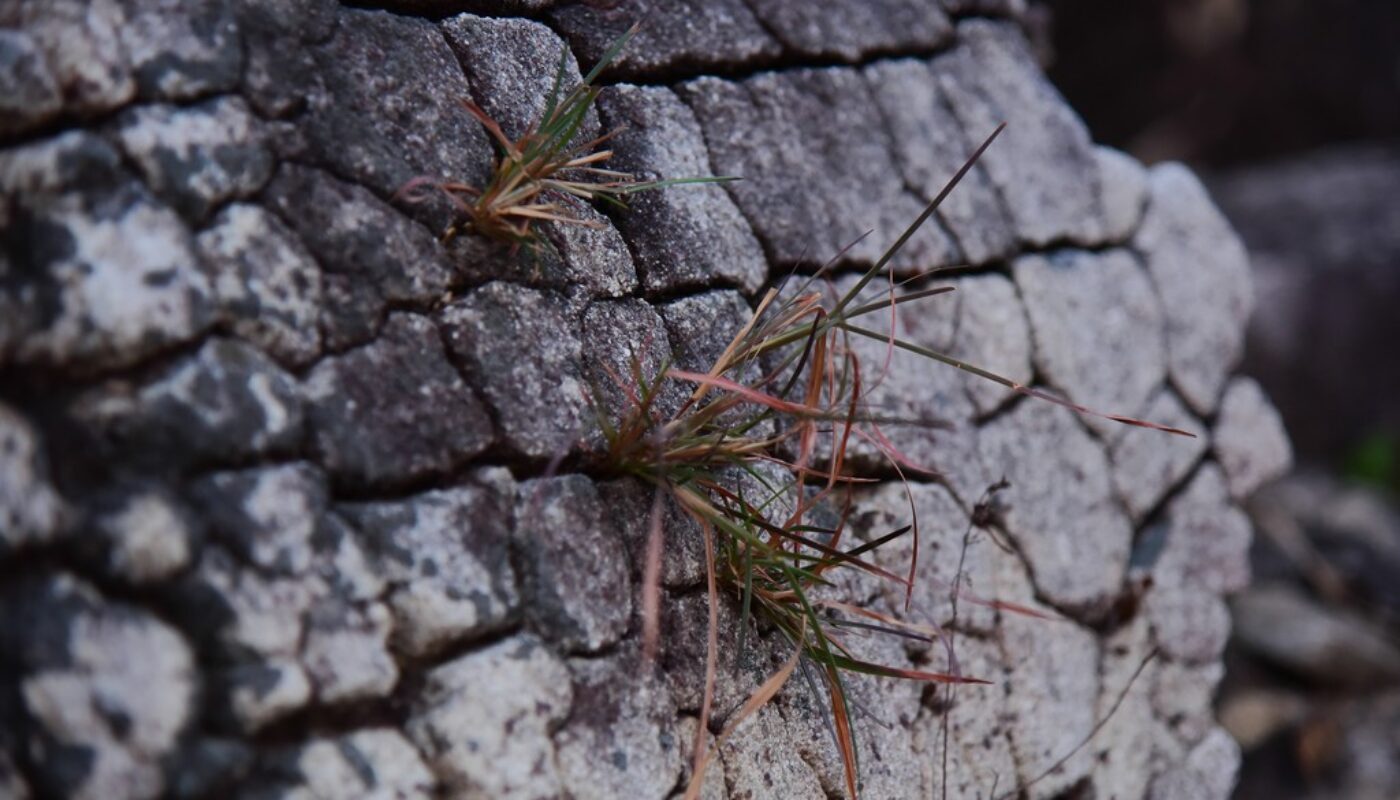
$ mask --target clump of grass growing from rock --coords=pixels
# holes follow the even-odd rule
[[[466,231],[518,248],[533,249],[543,243],[535,224],[545,222],[596,228],[605,223],[576,216],[562,200],[566,196],[624,207],[629,195],[689,184],[705,184],[736,180],[731,177],[684,177],[644,181],[629,173],[603,168],[614,152],[601,148],[624,129],[617,128],[593,139],[582,140],[579,134],[601,90],[593,83],[621,52],[639,28],[636,24],[615,41],[577,86],[563,92],[568,70],[567,49],[562,57],[543,111],[519,138],[512,139],[490,115],[469,99],[461,100],[465,108],[484,127],[499,150],[490,178],[484,188],[421,175],[402,186],[395,196],[408,202],[423,202],[435,193],[447,198],[461,219],[442,234],[445,242]]]
[[[911,495],[909,524],[861,542],[846,541],[853,488],[870,481],[851,470],[847,452],[853,440],[868,443],[902,479],[908,471],[929,473],[909,460],[881,430],[881,424],[930,425],[928,421],[881,418],[866,407],[869,385],[850,339],[859,336],[882,341],[890,354],[897,347],[1084,414],[1098,413],[948,356],[858,324],[862,317],[953,290],[937,286],[897,295],[887,265],[1002,131],[993,132],[901,236],[849,290],[835,300],[817,284],[824,269],[793,290],[773,288],[761,299],[751,318],[704,374],[665,367],[648,377],[634,358],[629,376],[611,376],[626,401],[617,419],[599,412],[609,467],[652,484],[656,491],[643,568],[643,652],[654,656],[659,635],[659,594],[664,533],[662,506],[667,495],[698,524],[703,538],[710,605],[706,676],[700,718],[700,729],[708,727],[717,667],[717,610],[721,592],[733,594],[740,606],[740,651],[752,617],[759,617],[793,646],[791,658],[750,696],[717,739],[716,748],[744,719],[774,697],[799,670],[814,692],[820,682],[828,701],[827,722],[842,758],[848,795],[857,796],[856,746],[844,676],[854,673],[949,685],[987,682],[961,674],[950,657],[950,673],[920,671],[870,662],[856,656],[847,640],[856,635],[889,635],[952,646],[946,632],[843,601],[831,589],[836,570],[857,570],[904,586],[908,603],[918,559],[918,521]],[[906,535],[913,538],[910,572],[900,576],[871,561],[872,552]],[[714,755],[698,736],[689,797],[697,796],[707,761]],[[665,382],[680,382],[694,388],[675,410],[662,411]],[[887,300],[859,302],[862,291],[883,276],[891,288]],[[1032,609],[963,595],[961,599],[1031,616],[1044,616]],[[1180,431],[1126,417],[1103,415],[1124,423],[1184,434]]]

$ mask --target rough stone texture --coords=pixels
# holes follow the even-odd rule
[[[625,400],[608,372],[707,368],[748,320],[764,288],[796,266],[806,273],[873,228],[827,275],[838,293],[913,219],[1000,119],[1012,124],[894,264],[902,276],[961,263],[969,270],[923,276],[896,291],[957,290],[864,317],[865,324],[1077,401],[1194,430],[1196,441],[1101,423],[866,338],[855,340],[873,411],[906,419],[880,428],[917,465],[907,490],[869,440],[851,445],[852,465],[878,480],[854,497],[847,541],[868,541],[919,520],[919,560],[907,610],[903,585],[848,572],[818,594],[949,631],[935,643],[848,631],[853,652],[895,667],[955,671],[995,682],[949,690],[859,676],[848,684],[865,797],[984,796],[1225,797],[1239,753],[1212,718],[1232,595],[1248,581],[1250,525],[1237,506],[1286,461],[1286,440],[1254,384],[1233,379],[1251,292],[1242,250],[1193,177],[1097,147],[1033,62],[1016,2],[842,2],[810,7],[786,0],[583,3],[397,0],[388,11],[349,9],[329,0],[0,2],[0,739],[0,796],[124,798],[672,797],[689,782],[694,741],[715,738],[791,651],[774,629],[741,627],[739,602],[726,593],[717,606],[719,661],[709,730],[700,731],[709,615],[702,531],[665,503],[659,652],[641,661],[642,580],[654,491],[599,465],[593,404],[616,411]],[[583,136],[622,125],[612,166],[650,177],[738,175],[743,181],[640,195],[628,210],[570,206],[599,227],[540,226],[552,247],[530,258],[467,235],[442,243],[449,207],[394,198],[404,181],[423,175],[481,185],[496,155],[485,132],[457,102],[471,97],[516,133],[540,111],[563,52],[569,82],[638,17],[647,23],[618,62]],[[703,797],[842,797],[847,792],[820,698],[798,677],[720,744]],[[1257,642],[1314,659],[1294,669],[1317,674],[1345,646],[1374,678],[1393,657],[1359,628],[1351,641]],[[1235,600],[1250,631],[1318,616],[1265,594]],[[914,537],[905,534],[870,556],[879,568],[906,575]],[[1116,706],[1110,726],[1060,770],[1039,778]],[[675,384],[659,400],[669,410],[688,390]],[[888,298],[883,278],[861,300]]]

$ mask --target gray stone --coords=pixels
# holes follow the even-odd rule
[[[1161,432],[1124,427],[1113,432],[1110,447],[1114,484],[1131,517],[1140,522],[1191,470],[1210,446],[1210,434],[1204,424],[1190,413],[1170,389],[1165,388],[1155,394],[1135,416],[1141,419],[1191,432],[1195,438],[1168,435]]]
[[[74,132],[0,153],[0,190],[16,199],[3,224],[6,241],[34,243],[11,250],[9,266],[16,278],[0,291],[21,315],[10,330],[12,357],[19,362],[64,365],[100,363],[109,368],[125,366],[163,348],[191,339],[210,322],[209,285],[201,269],[188,231],[173,212],[152,200],[122,171],[117,153],[89,133]]]
[[[50,483],[44,449],[37,433],[26,419],[5,405],[0,404],[0,554],[5,555],[27,546],[49,542],[59,535],[64,525],[67,509],[63,500]]]
[[[363,609],[345,607],[338,604],[326,604],[312,611],[302,647],[302,662],[320,703],[329,705],[386,697],[395,687],[400,675],[398,666],[388,651],[387,643],[393,630],[393,619],[388,607],[374,602]]]
[[[1189,484],[1166,508],[1164,530],[1149,530],[1148,537],[1165,536],[1164,542],[1151,569],[1155,585],[1161,588],[1187,587],[1216,594],[1228,594],[1244,588],[1250,580],[1249,550],[1253,529],[1244,513],[1231,505],[1220,470],[1211,463],[1199,469]]]
[[[926,61],[903,59],[876,62],[863,70],[891,136],[895,157],[906,181],[928,202],[937,197],[980,142],[969,142]],[[1013,251],[1016,236],[995,186],[991,184],[984,167],[977,164],[940,204],[937,214],[956,242],[964,263],[974,266],[1003,258]]]
[[[321,336],[318,325],[322,298],[321,273],[316,263],[285,225],[258,206],[238,203],[225,208],[197,238],[200,252],[207,266],[215,296],[234,333],[288,366],[305,365],[320,354]]]
[[[1157,659],[1146,618],[1140,615],[1105,639],[1100,662],[1100,689],[1094,718],[1106,721],[1087,748],[1096,764],[1090,775],[1097,797],[1143,798],[1154,775],[1179,763],[1185,756],[1183,747],[1158,719],[1153,694],[1161,663]],[[1191,686],[1193,697],[1200,694]],[[1206,691],[1213,691],[1213,682]]]
[[[681,509],[670,493],[638,480],[624,478],[599,484],[598,488],[603,503],[625,540],[632,566],[631,576],[641,591],[645,572],[645,563],[652,526],[653,509],[659,493],[661,504],[662,545],[660,583],[671,590],[700,586],[706,579],[703,538],[699,525]]]
[[[1400,650],[1380,629],[1354,613],[1325,607],[1286,585],[1267,584],[1252,588],[1234,598],[1231,607],[1235,617],[1239,640],[1243,646],[1295,674],[1325,686],[1364,687],[1400,682]]]
[[[730,797],[750,798],[754,800],[819,800],[828,797],[812,767],[803,759],[793,757],[787,749],[789,734],[778,709],[766,704],[738,725],[730,737],[720,744],[719,752]]]
[[[361,533],[361,537],[387,587],[386,601],[394,615],[394,647],[412,656],[424,656],[503,627],[518,615],[519,595],[508,551],[510,531],[509,512],[494,493],[475,486],[424,493],[406,501],[348,505],[340,508]]]
[[[1163,314],[1149,281],[1130,252],[1115,250],[1097,254],[1062,249],[1046,255],[1023,255],[1014,262],[1013,272],[1030,321],[1035,348],[1035,360],[1041,379],[1053,384],[1075,402],[1101,413],[1127,415],[1140,410],[1165,379],[1165,356],[1162,329]],[[1116,432],[1118,423],[1094,415],[1083,415],[1083,420],[1104,437]]]
[[[71,416],[117,457],[168,465],[230,461],[263,454],[290,451],[301,439],[303,417],[302,400],[293,378],[252,347],[237,341],[213,337],[193,354],[140,381],[113,377],[76,397],[70,409]]]
[[[667,293],[725,283],[750,292],[757,290],[767,276],[767,265],[758,241],[726,191],[720,186],[685,186],[639,194],[629,200],[628,209],[615,214],[619,228],[634,253],[644,288],[651,293]],[[713,176],[700,125],[691,111],[668,88],[614,85],[601,94],[597,106],[608,130],[621,130],[608,144],[615,154],[607,166],[648,180]]]
[[[0,792],[13,800],[30,800],[32,795],[28,785],[15,764],[12,756],[6,750],[0,750]],[[705,795],[703,800],[714,800],[725,797],[722,792],[717,795]]]
[[[693,755],[696,745],[695,739],[699,729],[698,719],[691,716],[681,716],[678,721],[677,727],[681,756],[681,777],[677,787],[688,789],[692,781],[693,771]],[[703,775],[700,779],[699,800],[728,800],[723,761],[712,757],[708,762]],[[704,734],[705,747],[714,750],[714,736],[707,731]]]
[[[121,494],[102,504],[92,523],[93,531],[100,539],[101,567],[106,574],[133,585],[146,585],[170,580],[191,563],[197,527],[192,521],[193,513],[164,491],[155,486]]]
[[[324,476],[316,468],[304,463],[216,473],[196,482],[191,490],[213,531],[245,561],[267,572],[291,576],[304,574],[312,567],[314,555],[313,542],[326,509],[327,493]]]
[[[615,426],[635,412],[643,389],[636,376],[648,383],[660,381],[661,394],[654,412],[664,419],[679,406],[682,389],[679,385],[662,377],[661,372],[673,352],[660,314],[644,301],[632,299],[591,303],[584,311],[582,330],[583,373],[594,410]]]
[[[514,543],[518,551],[526,616],[532,625],[569,652],[595,652],[620,640],[632,617],[631,586],[622,537],[606,525],[604,511],[597,489],[589,479],[578,475],[530,481],[520,484],[515,509]]]
[[[1143,165],[1127,154],[1109,147],[1095,146],[1093,152],[1098,168],[1099,203],[1103,216],[1103,230],[1105,241],[1112,243],[1125,243],[1131,239],[1142,218],[1147,198],[1147,172]]]
[[[464,364],[473,383],[480,387],[494,414],[503,442],[524,456],[547,459],[568,451],[585,435],[590,414],[580,362],[581,354],[576,311],[562,298],[552,294],[495,281],[447,307],[440,316],[449,349]]]
[[[185,624],[224,664],[248,664],[253,670],[250,679],[276,659],[300,671],[293,661],[303,636],[305,614],[325,590],[318,581],[281,576],[264,576],[257,571],[243,566],[224,548],[207,544],[202,550],[193,570],[184,579],[178,593],[182,600],[180,610]],[[281,681],[268,681],[273,686]]]
[[[679,299],[659,306],[658,310],[665,322],[672,343],[675,367],[683,370],[707,373],[753,316],[753,310],[738,291],[716,290]],[[755,370],[734,379],[755,380],[762,376]]]
[[[337,737],[318,737],[276,753],[266,769],[270,775],[241,796],[251,800],[299,800],[316,797],[358,797],[376,800],[424,800],[436,796],[436,779],[412,744],[392,728],[376,727],[360,729]]]
[[[1198,744],[1216,727],[1213,706],[1214,696],[1225,670],[1223,663],[1213,663],[1194,666],[1167,661],[1158,665],[1149,688],[1152,705],[1161,720],[1165,721],[1175,735],[1188,747]]]
[[[318,74],[317,47],[331,37],[336,27],[339,5],[332,0],[239,0],[233,7],[242,36],[243,62],[242,93],[259,113],[269,118],[290,116],[306,109],[310,102],[328,103],[324,77]]]
[[[940,9],[920,0],[878,0],[871,2],[856,0],[839,0],[816,6],[779,0],[747,0],[760,22],[777,38],[791,55],[815,59],[835,58],[854,63],[873,53],[896,51],[931,50],[944,44],[952,38],[953,28],[948,18]]]
[[[959,359],[1023,385],[1029,384],[1033,378],[1031,325],[1028,320],[1015,284],[1000,275],[988,274],[960,278],[952,283],[958,296],[956,307],[956,335],[949,353]],[[970,376],[965,379],[966,390],[978,414],[991,413],[1018,395],[1014,390],[989,380]],[[935,299],[926,302],[939,305],[944,301]]]
[[[716,608],[717,638],[716,674],[710,718],[711,725],[725,725],[731,716],[782,663],[791,654],[784,640],[781,649],[771,640],[762,639],[754,628],[745,632],[743,651],[739,647],[741,610],[738,603],[730,596],[722,594]],[[710,603],[706,591],[662,598],[659,660],[668,680],[678,709],[685,713],[698,714],[703,704],[707,656]]]
[[[0,34],[0,133],[10,135],[42,125],[60,111],[63,103],[58,84],[50,70],[44,54],[31,36],[24,31],[2,30]]]
[[[624,239],[608,218],[587,203],[577,198],[558,196],[553,198],[564,210],[564,215],[583,223],[548,221],[539,225],[539,231],[548,245],[526,255],[536,261],[525,280],[530,283],[540,283],[573,292],[575,286],[581,286],[591,294],[604,297],[616,297],[633,292],[638,285],[636,269]],[[499,275],[493,272],[490,277],[514,277],[508,273]]]
[[[120,35],[127,23],[127,16],[119,0],[56,0],[42,3],[16,3],[5,10],[7,27],[16,26],[31,37],[40,49],[64,100],[65,110],[85,116],[112,110],[130,100],[137,90],[130,63]]]
[[[441,300],[454,279],[454,270],[443,247],[428,229],[405,218],[365,189],[335,179],[318,170],[284,165],[266,191],[267,203],[300,238],[321,266],[320,326],[328,348],[339,349],[366,341],[376,333],[387,305],[412,303],[426,305]]]
[[[959,686],[951,696],[945,688],[937,693],[940,697],[925,702],[936,702],[938,711],[920,714],[910,733],[928,776],[925,782],[933,796],[942,797],[946,785],[948,797],[995,797],[1016,781],[1017,767],[1008,736],[1012,723],[1006,712],[1006,692],[1002,685]],[[996,641],[964,637],[957,643],[956,654],[964,674],[1000,683],[1003,679],[1003,658]],[[951,698],[951,703],[937,702]]]
[[[565,664],[533,635],[516,636],[443,664],[427,673],[425,686],[415,697],[406,730],[450,796],[472,797],[553,798],[564,793],[550,732],[568,717],[572,696],[570,676]]]
[[[640,0],[621,5],[572,4],[551,13],[550,19],[578,53],[585,67],[592,68],[618,38],[640,19],[648,21],[611,64],[607,75],[628,79],[663,76],[678,70],[693,71],[722,66],[729,68],[774,59],[780,52],[780,47],[766,31],[743,0]]]
[[[1001,196],[1016,233],[1023,242],[1039,247],[1066,240],[1088,245],[1102,240],[1095,157],[1086,129],[1040,71],[1020,33],[1011,24],[970,19],[958,26],[959,48],[931,62],[940,88],[970,141],[980,144],[1003,120],[1009,125],[980,162]]]
[[[249,735],[303,708],[311,699],[313,691],[309,678],[300,664],[290,659],[274,657],[263,661],[246,663],[227,668],[217,673],[216,689],[223,694],[227,712],[237,729]]]
[[[234,89],[239,81],[242,64],[241,42],[231,3],[226,0],[198,0],[194,2],[179,0],[122,0],[128,17],[120,32],[121,45],[130,60],[139,95],[146,99],[183,100]]]
[[[1142,601],[1142,609],[1153,629],[1154,638],[1164,655],[1191,664],[1203,664],[1219,659],[1229,638],[1231,627],[1230,611],[1219,595],[1197,586],[1178,584],[1149,588]]]
[[[175,748],[177,737],[195,714],[196,664],[190,648],[174,630],[142,610],[104,600],[90,587],[65,574],[28,576],[8,584],[0,603],[0,644],[17,670],[16,697],[30,723],[29,758],[40,791],[75,798],[149,798],[158,796],[164,788],[160,760]]]
[[[1244,324],[1254,304],[1247,257],[1242,244],[1210,200],[1198,180],[1182,165],[1166,164],[1155,167],[1149,174],[1149,200],[1145,216],[1132,245],[1143,254],[1165,312],[1168,366],[1172,382],[1189,406],[1202,416],[1213,413],[1229,372],[1240,356],[1244,338]]]
[[[1198,745],[1189,752],[1183,765],[1156,777],[1151,785],[1148,796],[1152,800],[1186,800],[1193,797],[1202,800],[1224,800],[1230,796],[1235,784],[1241,758],[1239,746],[1224,730],[1216,728]]]
[[[1108,462],[1103,450],[1079,425],[1071,411],[1031,397],[981,429],[978,448],[986,472],[1007,477],[1011,485],[1000,497],[1010,506],[1005,513],[1006,529],[1026,558],[1036,586],[1047,600],[1067,610],[1102,611],[1117,593],[1126,569],[1132,535],[1131,526],[1112,495]],[[1092,572],[1081,569],[1086,562],[1096,565]]]
[[[866,82],[855,71],[836,69],[800,69],[775,73],[763,73],[738,83],[705,77],[679,86],[680,95],[691,105],[705,133],[715,173],[742,176],[744,180],[727,186],[773,261],[784,267],[807,259],[822,263],[855,242],[844,261],[870,265],[920,214],[924,203],[905,188],[884,129],[872,131],[870,122],[881,114]],[[907,243],[893,264],[904,270],[920,270],[951,263],[956,259],[950,239],[938,226],[926,226]],[[857,239],[873,228],[873,234],[856,244]]]
[[[313,404],[309,416],[313,447],[321,462],[339,478],[358,484],[379,484],[401,482],[444,471],[479,454],[492,440],[492,427],[484,407],[445,357],[438,331],[430,320],[414,314],[396,313],[390,316],[379,339],[361,348],[323,360],[306,376],[305,391]]]
[[[1257,382],[1249,378],[1236,378],[1229,383],[1222,400],[1214,432],[1214,450],[1224,472],[1233,497],[1242,500],[1253,494],[1259,487],[1285,474],[1292,465],[1292,449],[1281,419]]]
[[[134,162],[155,195],[193,221],[202,221],[214,209],[230,199],[247,197],[262,187],[271,176],[273,161],[261,126],[241,97],[217,99],[189,107],[165,105],[141,106],[123,114],[118,120],[116,134],[126,155]]]
[[[607,800],[624,797],[664,797],[676,784],[682,760],[690,755],[680,750],[676,730],[674,706],[663,678],[656,674],[655,665],[643,662],[639,648],[624,648],[612,657],[601,659],[572,659],[568,665],[573,676],[573,704],[567,725],[554,736],[559,773],[566,793],[580,800]],[[627,681],[617,680],[620,675],[631,676]]]

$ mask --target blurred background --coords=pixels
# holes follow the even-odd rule
[[[1218,702],[1221,718],[1246,751],[1237,798],[1400,798],[1400,423],[1400,3],[1395,0],[1051,0],[1039,7],[1041,53],[1052,78],[1098,139],[1149,163],[1181,159],[1199,170],[1251,253],[1257,297],[1245,369],[1262,383],[1283,415],[1297,451],[1295,472],[1255,497],[1254,587],[1234,601],[1235,628]]]

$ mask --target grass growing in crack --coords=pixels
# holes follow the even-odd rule
[[[1188,435],[1182,431],[1131,418],[1101,414],[922,346],[858,325],[862,317],[952,290],[943,286],[897,295],[887,265],[990,146],[1005,125],[992,133],[902,235],[848,291],[834,300],[816,284],[821,271],[791,291],[771,289],[761,300],[749,321],[704,374],[665,367],[648,377],[634,358],[630,376],[612,375],[625,405],[615,420],[599,412],[610,467],[645,480],[656,488],[643,569],[643,653],[653,657],[658,641],[664,498],[668,495],[698,524],[703,538],[710,605],[707,656],[699,729],[707,729],[714,694],[718,650],[717,611],[721,590],[740,602],[740,651],[752,616],[761,618],[793,646],[791,658],[750,696],[717,739],[716,748],[742,721],[775,696],[798,670],[815,690],[820,683],[828,699],[827,723],[842,758],[847,793],[857,797],[857,752],[844,676],[854,673],[939,684],[986,683],[958,672],[937,673],[879,664],[856,657],[849,640],[856,635],[891,635],[953,646],[946,632],[832,598],[833,572],[854,569],[905,586],[907,607],[918,564],[918,519],[909,493],[910,523],[859,544],[845,541],[854,488],[867,481],[849,469],[848,448],[855,439],[869,444],[902,479],[907,471],[930,472],[909,461],[880,429],[884,423],[927,425],[926,421],[883,418],[867,409],[866,395],[883,377],[867,382],[852,337],[869,337],[886,345],[886,372],[894,348],[904,349],[1037,398],[1125,423]],[[908,575],[897,575],[871,561],[872,552],[904,536],[913,537]],[[698,796],[706,764],[714,753],[699,735],[688,798]],[[695,387],[677,408],[664,410],[662,386],[669,380]],[[880,276],[890,283],[888,300],[858,302],[861,292]],[[1032,616],[1043,616],[1028,608],[963,595],[962,599]]]
[[[562,201],[567,195],[588,202],[596,200],[625,208],[628,195],[680,185],[718,183],[737,179],[730,177],[684,177],[649,181],[600,166],[612,157],[613,151],[600,148],[624,129],[619,127],[591,140],[580,140],[579,133],[600,91],[593,83],[626,46],[639,27],[634,25],[613,43],[577,86],[563,93],[568,67],[568,50],[564,51],[543,111],[519,138],[511,139],[491,116],[469,99],[461,100],[465,108],[487,131],[499,150],[490,178],[484,188],[425,176],[415,177],[398,190],[396,196],[408,202],[423,202],[435,193],[447,197],[462,219],[443,233],[444,242],[463,232],[475,233],[513,247],[532,249],[544,243],[534,225],[540,222],[598,228],[606,223],[579,218]]]

